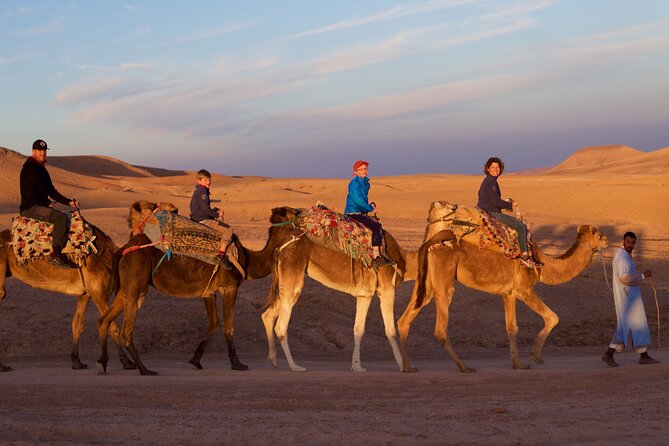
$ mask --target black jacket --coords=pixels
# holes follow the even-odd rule
[[[487,174],[481,185],[478,194],[478,200],[477,207],[486,211],[489,213],[500,213],[502,209],[512,210],[513,208],[511,203],[501,199],[501,192],[496,177]]]
[[[210,206],[209,189],[199,184],[196,186],[191,199],[190,206],[190,219],[199,222],[205,220],[212,219],[214,220],[218,218],[218,208],[211,208]]]
[[[20,211],[23,211],[35,205],[48,207],[51,203],[49,197],[62,204],[69,205],[71,199],[64,196],[57,191],[54,186],[45,165],[38,163],[33,157],[29,157],[24,164],[20,173],[20,190],[21,196]]]

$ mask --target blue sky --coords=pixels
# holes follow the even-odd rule
[[[669,2],[665,0],[541,0],[289,1],[83,1],[3,1],[0,5],[0,145],[28,154],[33,139],[45,138],[55,155],[90,154],[112,156],[134,164],[180,169],[207,169],[229,175],[261,175],[277,177],[348,177],[355,159],[369,160],[371,176],[422,173],[477,173],[488,156],[500,156],[511,170],[553,165],[583,146],[624,144],[646,151],[669,146]]]

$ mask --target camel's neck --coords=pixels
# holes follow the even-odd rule
[[[245,253],[248,257],[247,275],[249,279],[258,279],[268,276],[273,271],[271,270],[272,258],[275,250],[287,241],[293,231],[290,227],[271,227],[265,247],[260,251],[254,251],[244,248]]]
[[[545,264],[541,269],[540,281],[545,284],[556,285],[567,282],[575,277],[590,265],[592,261],[594,253],[589,243],[579,234],[575,242],[569,250],[557,258],[549,256],[538,249],[538,254],[539,260]]]
[[[438,233],[443,230],[452,230],[452,221],[445,222],[447,221],[439,221],[437,222],[428,224],[426,229],[425,234],[423,241],[424,242],[428,240]]]

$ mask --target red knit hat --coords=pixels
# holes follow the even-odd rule
[[[353,166],[353,170],[355,171],[359,168],[364,165],[368,165],[370,164],[366,161],[363,160],[359,160],[355,162]]]

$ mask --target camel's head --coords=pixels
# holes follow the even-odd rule
[[[593,226],[583,225],[578,228],[579,235],[578,236],[581,241],[589,244],[593,252],[596,252],[605,249],[608,245],[608,238]]]
[[[169,202],[163,202],[155,203],[145,200],[141,200],[133,203],[130,208],[128,220],[129,227],[134,231],[139,228],[144,226],[147,223],[154,224],[158,223],[154,212],[161,211],[166,211],[172,213],[178,213],[178,208]]]
[[[283,207],[272,208],[272,214],[269,221],[273,224],[278,224],[286,222],[292,222],[296,221],[302,209],[293,208],[285,206]]]
[[[451,204],[446,201],[435,201],[431,203],[430,208],[428,214],[428,223],[432,224],[440,221],[444,221],[453,218],[457,209],[457,204]]]

